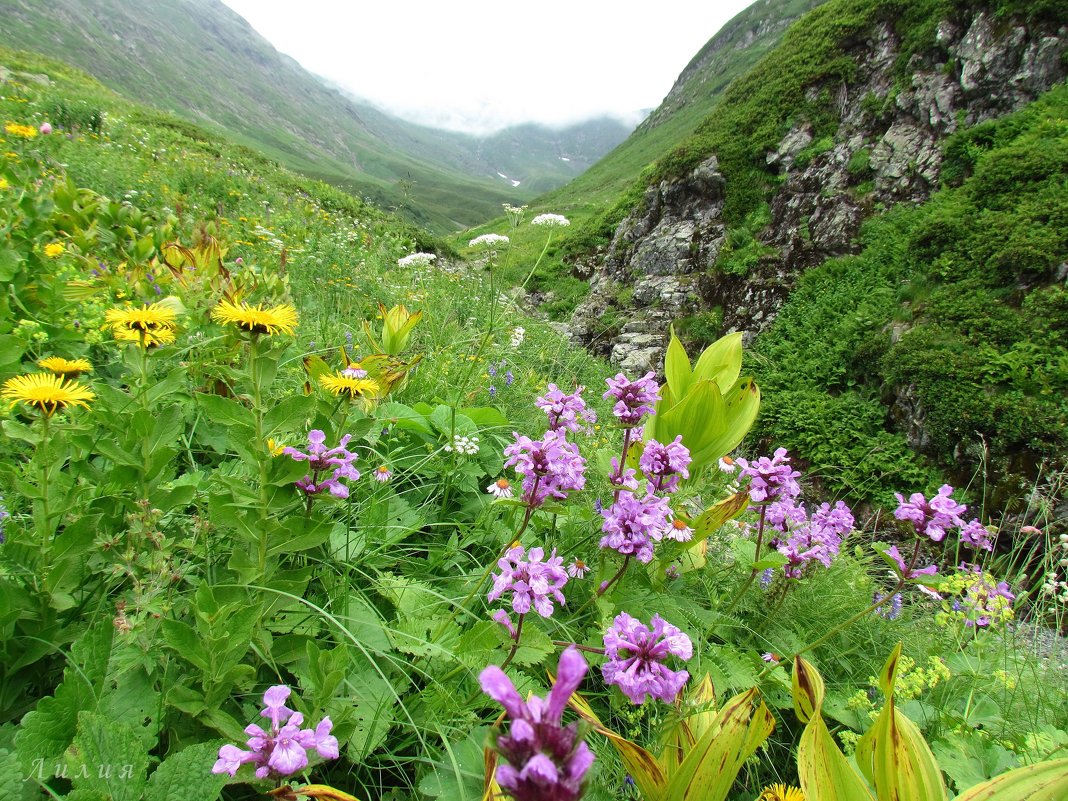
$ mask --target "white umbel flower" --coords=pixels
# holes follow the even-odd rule
[[[547,213],[536,216],[531,222],[532,225],[539,225],[553,227],[564,227],[570,225],[570,221],[565,217],[558,214]]]

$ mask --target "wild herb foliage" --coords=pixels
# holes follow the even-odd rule
[[[768,393],[761,433],[786,444],[811,463],[835,492],[884,500],[896,480],[920,488],[938,481],[935,466],[962,481],[985,460],[993,476],[1006,484],[995,504],[1005,506],[1021,487],[1064,459],[1066,452],[1068,369],[1066,291],[1054,275],[1068,254],[1068,211],[1064,176],[1068,170],[1068,92],[1061,86],[1018,114],[961,131],[947,142],[947,185],[920,208],[895,210],[865,226],[860,255],[836,259],[806,273],[770,331],[760,339],[757,349],[764,360],[758,372]],[[904,441],[912,417],[923,422],[922,451],[932,462],[919,465]]]
[[[798,738],[784,656],[807,653],[827,676],[822,715],[840,722],[847,747],[880,715],[867,699],[888,642],[902,640],[913,663],[902,707],[925,728],[958,789],[1019,764],[1048,768],[1066,727],[1064,671],[1026,651],[1003,624],[1024,593],[993,581],[1001,566],[947,571],[947,597],[934,601],[918,587],[935,582],[921,554],[955,566],[980,535],[945,493],[899,504],[905,558],[883,543],[872,556],[847,509],[807,504],[788,456],[720,463],[753,422],[761,394],[741,369],[740,336],[727,337],[692,362],[675,339],[665,365],[667,383],[616,376],[510,305],[500,273],[536,274],[544,262],[517,258],[501,238],[468,245],[477,264],[460,263],[427,237],[328,187],[302,181],[251,153],[168,117],[132,107],[63,67],[21,56],[6,63],[55,77],[49,86],[15,80],[3,87],[0,177],[0,375],[6,448],[0,465],[0,788],[19,801],[46,793],[73,801],[252,798],[285,779],[280,798],[477,798],[496,781],[522,800],[524,781],[590,762],[576,735],[575,714],[589,721],[593,755],[584,797],[603,800],[642,792],[752,800],[766,782],[793,782]],[[1068,593],[1054,555],[1068,550],[1046,520],[1042,602],[1034,616],[1060,626]],[[531,226],[516,212],[514,230],[549,253],[554,227]],[[69,128],[42,124],[59,107],[92,110]],[[960,612],[994,605],[991,626],[969,625]],[[485,750],[494,741],[501,760],[534,765],[524,778]],[[514,724],[506,731],[493,725],[500,711],[481,691],[503,705]],[[534,731],[538,762],[524,739],[523,721]],[[544,701],[545,672],[561,674]],[[922,523],[952,530],[938,542]]]

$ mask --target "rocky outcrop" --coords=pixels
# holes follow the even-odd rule
[[[660,366],[668,323],[716,308],[722,310],[723,331],[742,331],[747,341],[771,323],[801,271],[834,256],[854,252],[861,222],[872,214],[900,202],[921,203],[937,187],[942,163],[941,142],[962,123],[971,125],[1018,109],[1064,78],[1068,28],[1042,30],[996,21],[988,13],[979,13],[965,23],[942,22],[933,51],[910,60],[911,77],[903,89],[894,72],[901,46],[891,24],[880,24],[854,54],[858,69],[851,83],[808,87],[810,101],[829,94],[840,123],[834,136],[817,140],[811,126],[803,120],[787,131],[765,161],[782,179],[770,200],[770,221],[757,235],[766,252],[744,276],[726,273],[718,262],[728,235],[722,216],[725,180],[713,155],[689,175],[648,188],[643,204],[622,221],[591,280],[591,293],[574,314],[570,328],[574,341],[608,356],[622,368],[638,372]],[[611,314],[624,322],[610,339],[598,336]]]

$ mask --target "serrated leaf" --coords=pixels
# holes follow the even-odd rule
[[[18,756],[15,752],[7,750],[0,750],[0,797],[6,801],[29,801],[40,797],[37,791],[37,785],[33,778],[47,779],[42,769],[41,773],[25,772],[20,765]]]
[[[369,666],[347,677],[347,684],[351,693],[352,711],[350,719],[354,727],[347,739],[346,748],[351,759],[359,763],[371,752],[384,742],[390,728],[396,719],[395,712],[398,702],[397,695],[389,682]]]
[[[69,776],[75,789],[102,793],[112,801],[140,801],[148,765],[148,756],[137,735],[130,727],[113,721],[103,715],[82,711],[78,716],[78,730],[66,756]]]
[[[216,801],[226,783],[227,776],[211,773],[211,769],[218,756],[218,750],[223,741],[213,743],[198,743],[167,757],[151,775],[144,793],[144,801]]]

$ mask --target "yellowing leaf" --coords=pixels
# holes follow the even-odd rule
[[[856,750],[857,763],[861,771],[874,786],[879,801],[947,801],[948,795],[941,773],[933,754],[918,728],[909,718],[895,708],[893,693],[901,650],[900,642],[885,665],[880,677],[880,685],[886,696],[886,703],[874,725],[859,740]]]
[[[1068,798],[1068,758],[1056,760],[1049,760],[1009,771],[970,788],[957,796],[955,801],[1061,801]]]
[[[795,658],[792,674],[792,681],[794,708],[798,717],[802,722],[807,723],[813,718],[820,715],[825,691],[824,681],[816,668],[804,658],[799,656]]]

